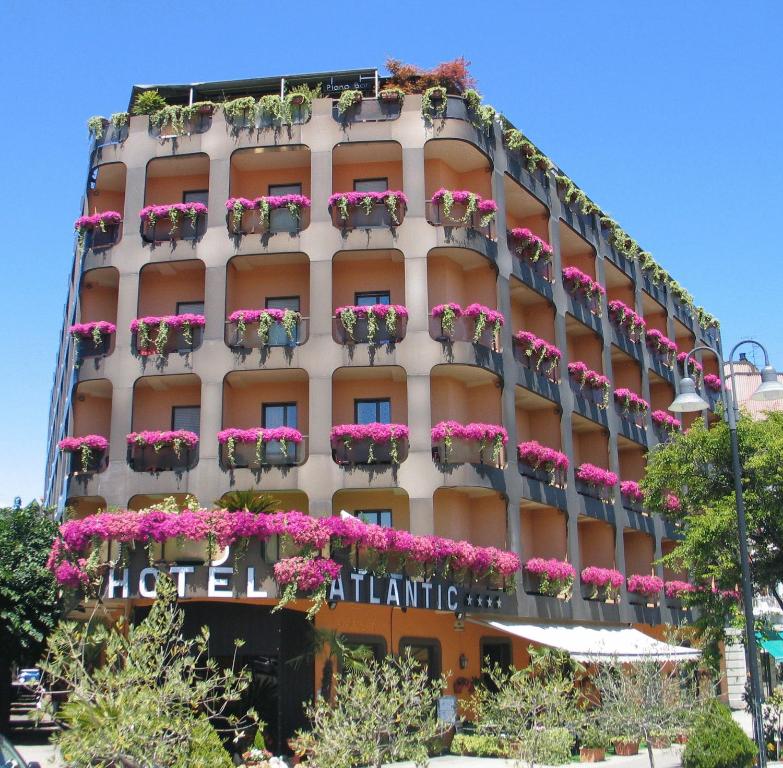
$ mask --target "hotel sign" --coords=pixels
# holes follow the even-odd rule
[[[134,566],[132,562],[126,567],[114,567],[104,577],[102,596],[107,600],[156,597],[156,581],[160,573],[167,573],[175,583],[180,599],[204,599],[277,598],[280,594],[269,564],[251,556],[242,560],[235,566],[228,564],[178,564],[151,566],[143,560]],[[340,575],[327,588],[327,600],[332,603],[350,603],[455,612],[508,612],[514,608],[513,599],[501,591],[475,587],[466,588],[463,584],[440,578],[418,579],[399,573],[381,575],[345,566]]]

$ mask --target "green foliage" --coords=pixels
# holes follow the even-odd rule
[[[312,100],[323,97],[321,83],[311,86],[305,83],[301,83],[288,86],[285,98],[289,108],[296,108],[292,103],[295,97],[299,96],[303,97],[302,104],[298,108],[303,110],[312,111]]]
[[[484,105],[482,97],[475,89],[470,89],[464,92],[464,98],[469,114],[474,125],[487,134],[491,133],[497,114],[496,110],[491,105]]]
[[[571,731],[567,728],[559,727],[544,729],[540,736],[540,743],[538,749],[537,761],[547,765],[560,765],[570,762],[571,758],[571,751],[575,740]]]
[[[508,748],[501,744],[500,740],[496,737],[487,735],[473,734],[456,734],[453,739],[451,745],[450,750],[452,754],[461,755],[467,755],[483,757],[506,757],[508,754]]]
[[[42,509],[36,502],[22,508],[0,508],[0,658],[6,663],[32,663],[37,659],[47,635],[54,627],[60,612],[60,604],[54,578],[46,565],[57,527],[51,516],[51,511]]]
[[[115,128],[120,128],[128,124],[129,120],[129,112],[115,112],[117,113],[112,113],[109,119],[112,124]]]
[[[55,737],[65,760],[73,768],[108,768],[123,756],[145,765],[155,764],[164,768],[231,768],[230,755],[222,748],[215,726],[219,722],[228,735],[237,735],[245,723],[230,712],[250,683],[250,672],[235,673],[232,668],[219,669],[216,660],[208,656],[209,632],[205,627],[195,639],[183,638],[184,612],[177,608],[176,588],[169,578],[161,575],[157,583],[158,596],[146,619],[136,626],[125,627],[122,621],[110,628],[94,620],[83,625],[64,621],[50,637],[47,658],[42,665],[46,673],[66,686],[68,697],[57,715],[68,726]],[[101,653],[100,667],[85,661]],[[246,721],[256,718],[251,711]]]
[[[668,284],[670,278],[667,272],[661,267],[657,263],[650,253],[642,250],[638,255],[640,265],[647,274],[651,281],[656,284]]]
[[[105,119],[101,116],[92,116],[87,121],[88,130],[98,141],[103,137],[105,129]]]
[[[337,110],[339,115],[341,116],[352,107],[362,101],[363,96],[360,90],[343,90],[337,102]]]
[[[595,213],[600,214],[600,208],[588,198],[586,194],[567,176],[563,174],[558,174],[556,178],[558,186],[561,191],[563,201],[568,205],[572,205],[580,212],[587,215]]]
[[[608,749],[611,744],[611,740],[608,734],[600,727],[593,722],[588,711],[587,716],[589,719],[588,723],[580,733],[580,744],[584,747],[594,749]]]
[[[519,153],[525,162],[527,168],[530,173],[534,172],[538,169],[546,172],[553,167],[553,163],[520,131],[510,126],[509,122],[501,119],[508,127],[504,129],[504,140],[507,148],[512,151]]]
[[[724,421],[717,421],[708,429],[701,418],[687,432],[675,434],[670,441],[650,452],[645,477],[641,484],[648,507],[665,515],[679,526],[683,536],[679,546],[662,561],[673,569],[688,571],[695,583],[721,590],[733,590],[741,580],[738,547],[738,535],[729,429]],[[783,516],[780,509],[783,496],[783,413],[771,412],[765,420],[755,421],[743,413],[738,421],[738,441],[742,466],[749,548],[753,554],[752,574],[756,590],[773,592],[783,570]],[[705,637],[710,660],[717,661],[717,645],[723,637],[723,628],[738,612],[738,603],[708,589],[690,595],[688,599],[701,609],[695,623]],[[680,509],[672,512],[664,503],[669,493],[675,493],[681,501]]]
[[[258,111],[262,118],[266,118],[281,125],[291,123],[290,104],[288,100],[281,99],[279,95],[263,95],[258,102]]]
[[[171,131],[178,135],[186,132],[186,123],[194,118],[203,111],[212,112],[217,106],[213,101],[202,101],[187,105],[168,105],[150,114],[150,123],[159,129],[163,129],[168,126]]]
[[[396,95],[397,100],[401,106],[404,103],[405,91],[401,88],[397,86],[391,86],[389,87],[385,87],[380,90],[378,94],[378,99],[382,101],[387,100],[393,100],[390,98],[385,99],[384,97],[391,97]]]
[[[167,105],[165,98],[160,95],[157,90],[147,90],[137,95],[131,110],[131,114],[136,115],[151,115],[165,108]]]
[[[437,700],[446,682],[445,677],[430,680],[426,670],[407,653],[399,658],[388,657],[380,662],[373,660],[367,662],[366,671],[347,670],[336,681],[334,701],[319,697],[314,705],[308,705],[306,709],[312,730],[298,733],[295,742],[297,752],[307,755],[308,763],[323,768],[354,768],[357,764],[379,768],[382,764],[411,759],[419,766],[427,762],[428,744],[443,733],[445,726],[436,719]]]
[[[280,509],[280,500],[271,495],[252,490],[238,490],[228,492],[214,502],[215,507],[219,508],[223,508],[233,512],[238,511],[248,511],[255,514],[270,513]]]
[[[445,87],[438,85],[425,89],[422,95],[421,111],[423,117],[430,122],[436,118],[445,118],[448,103],[447,96],[447,91]]]
[[[684,768],[752,768],[757,754],[755,745],[732,718],[728,708],[716,701],[706,708],[697,719],[683,755],[682,762]]]
[[[251,96],[247,96],[227,101],[222,104],[222,109],[226,119],[232,122],[245,117],[252,123],[255,122],[258,106],[255,98]]]

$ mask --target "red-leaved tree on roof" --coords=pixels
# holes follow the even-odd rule
[[[392,58],[387,59],[385,66],[391,74],[391,80],[389,84],[400,88],[407,93],[421,92],[428,88],[439,85],[445,86],[449,93],[462,94],[468,89],[475,87],[477,81],[470,75],[469,68],[470,62],[461,56],[452,60],[441,63],[430,69],[424,69],[412,64],[407,64]]]

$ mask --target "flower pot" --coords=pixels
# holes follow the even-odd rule
[[[659,736],[657,737],[651,737],[650,742],[652,748],[657,749],[668,749],[671,745],[671,739],[665,736]]]
[[[442,102],[445,98],[445,93],[441,91],[437,91],[430,94],[430,102]]]
[[[580,750],[580,761],[590,763],[604,761],[605,759],[605,749],[601,748],[581,747]]]
[[[639,741],[631,741],[617,740],[613,742],[616,755],[621,756],[632,756],[638,754],[639,746]]]
[[[201,115],[213,115],[214,107],[210,105],[203,105],[198,108],[198,113]]]
[[[290,96],[290,104],[296,106],[301,106],[304,102],[304,94],[294,94]]]
[[[385,102],[398,102],[400,99],[400,94],[395,91],[381,91],[379,95],[381,100]]]

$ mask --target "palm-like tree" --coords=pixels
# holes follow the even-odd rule
[[[258,514],[267,514],[279,509],[281,504],[280,500],[268,494],[262,493],[252,490],[237,490],[228,492],[218,499],[213,502],[216,507],[233,512],[242,511],[247,511]]]

